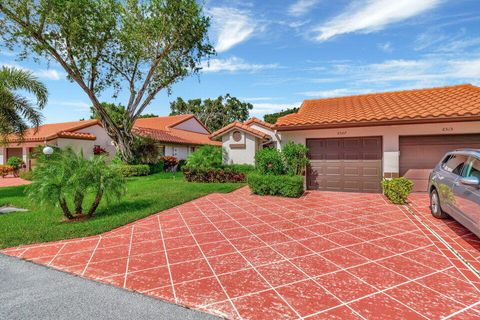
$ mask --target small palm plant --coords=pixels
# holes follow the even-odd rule
[[[16,135],[22,138],[25,131],[30,126],[37,127],[41,124],[42,117],[39,110],[46,106],[48,93],[45,85],[38,81],[30,72],[19,69],[3,67],[0,70],[0,143],[6,143],[9,135]],[[37,101],[36,106],[32,104],[29,99],[18,94],[18,90],[26,91],[34,95]]]
[[[126,191],[124,178],[114,166],[107,164],[105,156],[96,156],[91,159],[86,159],[82,153],[77,153],[70,149],[61,150],[57,149],[53,154],[48,156],[42,155],[38,156],[37,166],[33,174],[33,181],[28,187],[27,191],[30,199],[37,202],[42,205],[50,205],[54,204],[59,205],[66,219],[70,220],[82,217],[91,218],[94,214],[103,198],[109,200],[113,197],[118,198],[122,196]],[[84,204],[89,198],[93,198],[92,202],[86,211],[84,211]],[[69,203],[73,203],[74,211],[70,210]]]

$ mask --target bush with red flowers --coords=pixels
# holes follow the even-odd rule
[[[178,163],[178,159],[176,157],[172,156],[163,156],[159,158],[161,159],[159,160],[163,161],[164,170],[167,171],[172,171]]]
[[[98,145],[95,145],[93,149],[93,154],[96,155],[104,155],[108,154],[108,153],[105,149]]]
[[[246,177],[245,173],[244,173],[229,169],[193,169],[186,167],[183,170],[185,179],[189,182],[201,182],[214,183],[212,182],[223,183],[231,182],[238,183],[246,181]]]

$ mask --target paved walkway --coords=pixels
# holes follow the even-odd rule
[[[24,185],[29,184],[32,182],[18,177],[8,176],[4,178],[0,177],[0,188],[3,187],[8,187]]]
[[[252,196],[247,187],[228,194],[213,194],[151,216],[99,236],[7,249],[5,253],[85,277],[231,319],[470,319],[478,319],[480,315],[480,296],[476,275],[464,267],[463,263],[453,255],[404,207],[391,205],[381,195],[325,192],[311,192],[299,199]]]
[[[213,320],[218,318],[210,315],[183,308],[173,304],[150,298],[144,295],[131,293],[111,286],[85,279],[16,259],[0,254],[0,282],[1,286],[0,295],[0,319],[14,320],[19,319],[73,319],[77,320],[104,319],[129,319],[156,320],[160,319],[171,320],[184,319],[189,320],[198,319]]]

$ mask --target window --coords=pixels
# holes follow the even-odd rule
[[[234,141],[236,142],[240,142],[242,138],[242,135],[240,131],[234,131],[232,135]]]
[[[474,160],[470,163],[470,165],[466,171],[465,177],[476,177],[480,179],[480,160],[476,159],[472,159]]]
[[[450,172],[457,175],[461,175],[465,164],[467,160],[467,156],[461,155],[451,155],[445,159],[442,165],[442,168],[448,172]]]

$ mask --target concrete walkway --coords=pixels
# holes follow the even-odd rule
[[[217,319],[216,317],[184,308],[139,294],[130,292],[107,285],[92,281],[0,254],[0,315],[0,319],[104,319]]]

